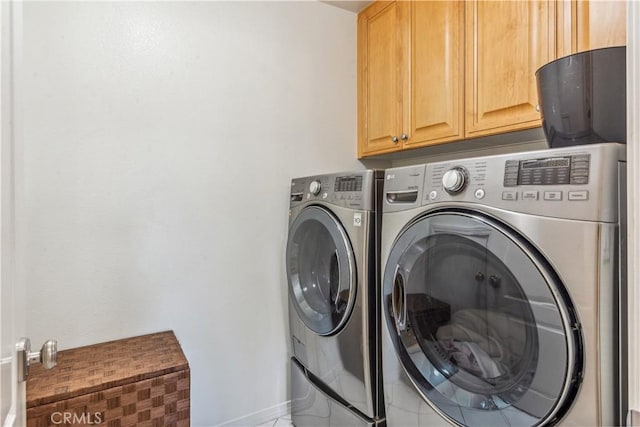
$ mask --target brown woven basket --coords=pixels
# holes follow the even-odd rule
[[[168,331],[159,333],[115,341],[58,352],[58,366],[50,370],[44,370],[38,364],[32,368],[27,383],[27,427],[37,427],[68,425],[98,425],[111,427],[138,426],[190,426],[190,372],[188,363],[173,332]]]

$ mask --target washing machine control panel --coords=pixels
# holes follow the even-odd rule
[[[482,206],[529,214],[571,219],[617,222],[618,176],[618,166],[625,159],[625,146],[621,144],[606,143],[461,159],[429,163],[419,166],[395,168],[386,170],[384,212],[390,212],[406,210],[416,207],[415,196],[419,206],[445,207],[449,205]],[[424,168],[423,184],[418,187],[415,180],[419,168]]]

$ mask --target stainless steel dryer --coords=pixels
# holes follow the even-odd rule
[[[383,420],[383,410],[380,372],[379,262],[380,201],[383,173],[369,170],[293,179],[291,184],[290,219],[286,255],[286,263],[289,291],[289,315],[292,346],[291,375],[292,422],[297,426],[348,426],[375,425]]]
[[[451,161],[387,170],[384,191],[382,244],[383,370],[387,422],[389,426],[462,425],[466,426],[617,425],[625,402],[619,377],[624,365],[619,362],[619,335],[618,310],[620,262],[619,239],[619,171],[624,169],[625,147],[618,144],[602,144]]]

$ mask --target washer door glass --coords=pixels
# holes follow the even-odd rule
[[[461,425],[528,426],[556,422],[575,395],[582,364],[581,340],[573,310],[556,275],[537,252],[514,232],[492,219],[472,212],[450,210],[431,214],[419,219],[406,228],[394,243],[384,272],[383,303],[386,321],[401,364],[414,385],[428,403],[447,419]]]
[[[286,255],[289,288],[294,307],[301,318],[308,327],[319,335],[329,335],[338,332],[348,319],[355,301],[355,270],[353,253],[344,229],[335,217],[325,209],[315,206],[311,206],[303,209],[290,227]]]

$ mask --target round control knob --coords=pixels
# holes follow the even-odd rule
[[[451,194],[455,194],[461,192],[465,187],[467,183],[468,174],[465,168],[460,167],[456,167],[449,170],[443,175],[442,179],[442,183],[444,188],[447,192]]]
[[[309,192],[314,195],[318,195],[320,193],[321,189],[321,182],[316,180],[315,180],[311,182],[309,186]]]

